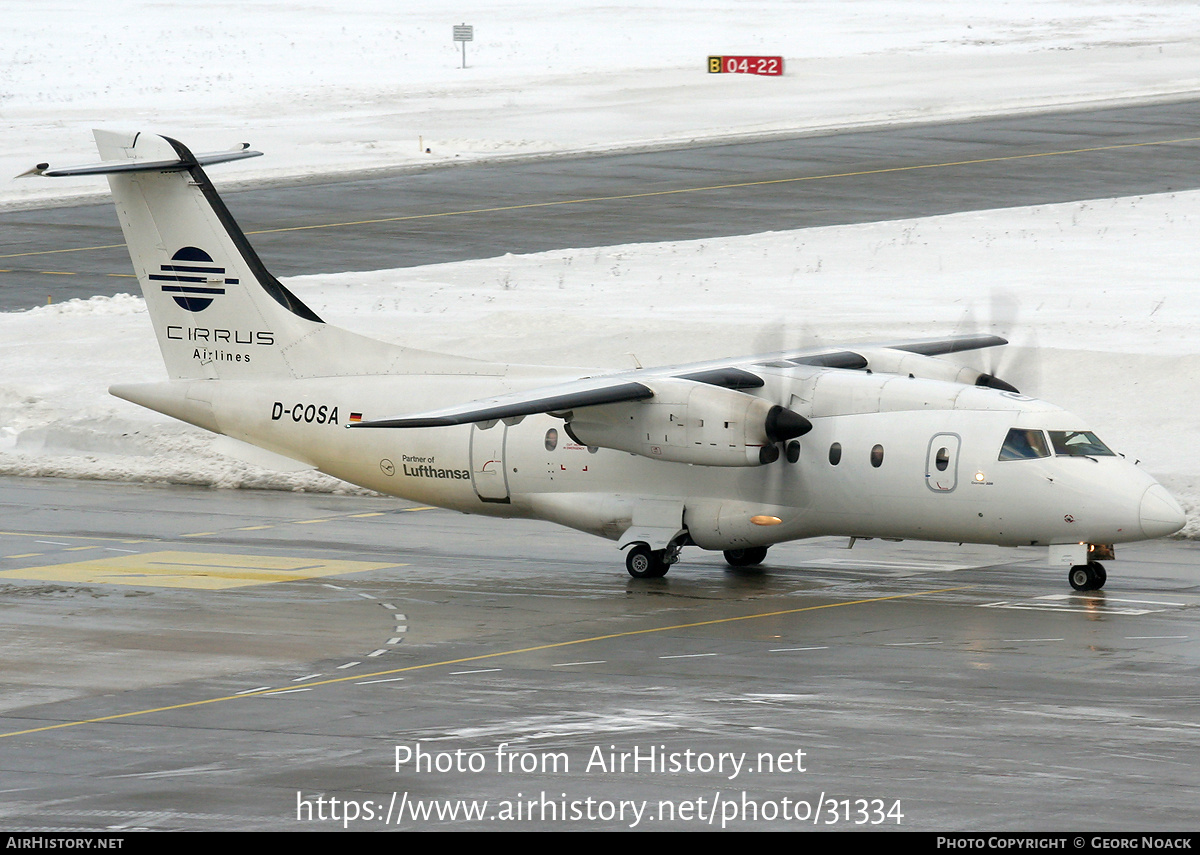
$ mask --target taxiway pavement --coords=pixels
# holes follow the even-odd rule
[[[7,792],[0,813],[8,829],[242,829],[875,828],[942,830],[1194,830],[1196,773],[1197,545],[1170,541],[1122,547],[1104,592],[1074,593],[1040,551],[942,545],[825,540],[777,546],[761,570],[729,572],[717,555],[690,548],[664,580],[631,580],[612,544],[545,524],[472,517],[383,499],[60,481],[0,480],[0,649],[5,663],[0,701],[0,772]]]

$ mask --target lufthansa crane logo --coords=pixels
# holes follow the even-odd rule
[[[225,277],[225,268],[216,265],[208,253],[196,247],[186,246],[177,251],[168,263],[160,266],[160,272],[149,276],[150,280],[168,283],[161,286],[162,292],[171,296],[177,305],[190,312],[199,312],[211,305],[215,297],[226,294],[224,284],[238,284],[239,280]]]

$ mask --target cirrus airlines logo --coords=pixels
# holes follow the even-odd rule
[[[160,265],[160,272],[149,274],[149,280],[170,283],[161,285],[162,292],[171,296],[177,305],[190,312],[201,312],[213,303],[215,297],[226,294],[225,284],[238,284],[239,280],[235,278],[226,278],[224,267],[217,266],[211,256],[199,247],[186,246],[175,252],[168,263]]]

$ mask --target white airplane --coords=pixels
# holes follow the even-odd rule
[[[801,351],[613,373],[571,368],[497,364],[379,342],[327,324],[267,271],[204,172],[202,166],[260,155],[245,148],[198,156],[168,137],[96,131],[101,164],[56,170],[43,163],[30,172],[49,176],[106,174],[170,380],[114,386],[109,391],[118,397],[270,452],[268,459],[323,472],[386,494],[469,513],[543,519],[616,541],[634,578],[662,577],[686,545],[721,551],[732,567],[760,564],[773,544],[822,535],[1049,547],[1050,563],[1066,567],[1075,590],[1100,589],[1114,544],[1167,536],[1184,526],[1184,512],[1162,485],[1108,448],[1076,415],[1025,395],[1001,380],[938,357],[1006,344],[990,335]]]

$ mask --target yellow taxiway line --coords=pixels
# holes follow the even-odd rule
[[[1009,155],[864,170],[693,187],[604,196],[599,196],[420,214],[258,230],[246,233],[253,235],[336,228],[467,215],[482,214],[610,201],[615,201],[814,181],[939,169],[1041,158],[1046,158],[1198,142],[1200,137],[1180,138]],[[118,248],[125,244],[106,245],[6,254],[0,254],[1,259]]]
[[[84,725],[114,721],[156,713],[189,708],[334,684],[355,681],[472,662],[622,638],[751,620],[776,617],[826,609],[882,602],[961,590],[971,586],[958,586],[947,588],[833,603],[665,626],[602,635],[416,665],[255,691],[237,695],[230,695],[74,721],[64,722],[0,734],[0,738],[19,736]]]

